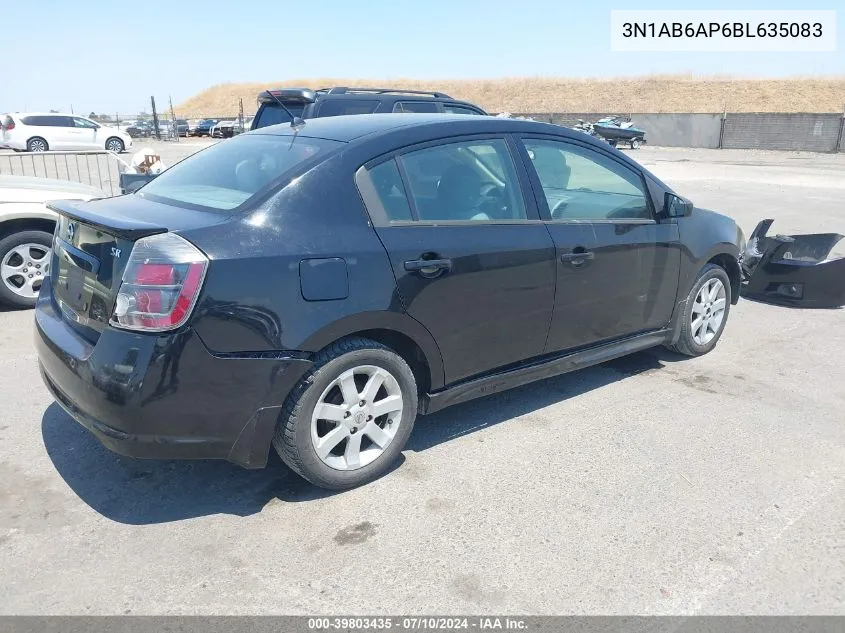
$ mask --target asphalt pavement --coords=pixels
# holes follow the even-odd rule
[[[420,419],[399,466],[383,479],[353,491],[330,495],[299,480],[275,458],[265,470],[251,472],[223,462],[136,461],[111,454],[52,402],[37,371],[31,310],[0,313],[0,614],[380,614],[845,614],[845,310],[796,310],[743,300],[731,310],[725,334],[711,355],[689,360],[658,349],[472,402]],[[733,215],[748,235],[760,218],[775,217],[774,231],[845,231],[845,155],[664,149],[645,148],[631,154],[697,204]],[[166,144],[166,164],[205,143]]]

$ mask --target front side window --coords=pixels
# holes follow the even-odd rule
[[[77,128],[96,129],[98,126],[91,121],[83,118],[73,117],[73,126]]]
[[[553,220],[580,220],[651,219],[652,215],[641,177],[634,171],[600,153],[574,144],[544,139],[524,139],[523,143],[539,180]]]
[[[397,158],[404,170],[417,219],[423,221],[501,221],[526,219],[526,211],[520,186],[508,147],[504,139],[485,139],[444,144],[406,153]]]
[[[219,210],[231,210],[241,205],[266,186],[287,172],[344,144],[336,141],[298,136],[244,135],[216,145],[195,154],[170,168],[144,186],[137,195],[154,199],[167,203],[180,204]]]

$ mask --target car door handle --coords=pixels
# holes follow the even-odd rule
[[[583,251],[581,252],[565,253],[560,255],[560,260],[565,263],[569,262],[576,263],[582,263],[585,261],[594,259],[594,252]]]
[[[452,269],[452,259],[419,259],[417,260],[404,261],[404,267],[406,271],[418,272],[424,276],[435,276]]]

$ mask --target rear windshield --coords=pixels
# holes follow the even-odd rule
[[[170,168],[144,186],[137,195],[172,204],[228,211],[240,206],[260,190],[287,172],[344,144],[337,141],[296,136],[250,135],[238,136],[197,153]]]
[[[258,119],[255,128],[261,128],[283,123],[287,123],[291,122],[291,117],[279,104],[263,104],[257,115]],[[293,116],[302,117],[304,110],[306,104],[299,102],[294,103],[286,103],[285,105]]]

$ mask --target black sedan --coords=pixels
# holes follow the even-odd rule
[[[190,132],[191,135],[199,137],[204,136],[211,136],[211,130],[221,119],[202,119],[197,124]]]
[[[559,126],[536,122],[468,115],[389,114],[331,117],[262,128],[204,150],[170,168],[133,194],[88,202],[51,202],[59,215],[53,260],[36,305],[36,346],[44,381],[60,405],[113,451],[141,458],[223,458],[252,469],[265,466],[271,445],[291,468],[318,486],[343,490],[382,476],[396,460],[411,433],[416,415],[662,344],[692,357],[707,353],[717,344],[739,295],[742,234],[732,219],[694,206],[641,166],[606,144]]]

